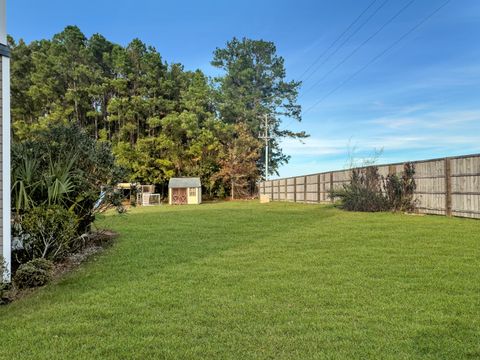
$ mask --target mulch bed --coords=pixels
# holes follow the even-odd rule
[[[94,255],[99,253],[113,244],[118,235],[118,233],[108,230],[100,230],[85,236],[85,245],[79,252],[72,254],[60,262],[56,263],[53,272],[53,276],[52,283],[57,283],[67,274],[79,267],[83,263],[89,259]],[[2,298],[0,298],[0,305],[7,304],[13,301],[26,297],[35,292],[38,288],[21,289],[21,290],[12,285],[12,287],[4,293]]]

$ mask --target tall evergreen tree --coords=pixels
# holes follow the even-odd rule
[[[135,38],[125,47],[111,42],[98,33],[88,38],[75,26],[68,26],[50,40],[33,41],[29,44],[9,38],[12,55],[12,113],[14,140],[25,140],[39,130],[63,124],[74,124],[84,129],[93,138],[110,144],[118,164],[127,169],[128,177],[124,180],[164,185],[171,176],[200,176],[209,195],[233,190],[235,197],[257,181],[263,164],[260,160],[262,146],[257,140],[258,133],[263,130],[263,115],[269,115],[273,149],[271,156],[273,172],[289,158],[281,152],[277,141],[283,137],[304,137],[305,133],[294,133],[280,128],[281,120],[289,117],[300,121],[300,108],[296,103],[299,82],[286,82],[283,59],[277,55],[272,42],[233,39],[225,49],[217,49],[212,64],[225,70],[225,75],[213,82],[199,70],[187,72],[181,64],[165,62],[157,50]]]
[[[227,43],[225,48],[216,48],[212,65],[225,71],[224,75],[216,78],[220,114],[223,121],[236,124],[241,123],[246,124],[253,136],[258,136],[259,133],[264,131],[264,117],[268,116],[268,126],[272,137],[269,172],[276,173],[279,166],[288,162],[289,157],[283,153],[278,141],[284,137],[297,138],[307,138],[306,132],[294,132],[287,129],[282,129],[282,120],[289,119],[301,121],[301,107],[296,103],[300,82],[286,80],[286,72],[284,64],[284,59],[276,54],[276,48],[273,43],[261,40],[241,39],[234,38]],[[258,164],[260,169],[264,168],[262,160]]]

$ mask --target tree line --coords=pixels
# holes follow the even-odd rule
[[[282,151],[280,142],[283,137],[302,138],[308,136],[303,132],[294,132],[282,127],[282,120],[288,119],[301,120],[301,107],[296,103],[300,82],[287,80],[283,57],[277,55],[275,45],[269,41],[233,38],[224,48],[215,48],[211,64],[222,71],[218,77],[210,78],[200,70],[186,70],[182,64],[166,62],[155,48],[135,38],[126,47],[113,43],[98,33],[87,38],[77,26],[67,26],[63,31],[48,39],[28,43],[8,37],[11,50],[11,70],[12,128],[14,142],[27,142],[34,133],[54,126],[73,125],[80,127],[97,141],[110,145],[117,164],[125,170],[125,181],[164,185],[171,176],[199,176],[208,194],[215,196],[229,194],[233,197],[242,195],[263,176],[264,162],[264,148],[257,136],[264,131],[264,116],[268,118],[268,127],[272,137],[270,145],[270,172],[274,173],[290,158]]]

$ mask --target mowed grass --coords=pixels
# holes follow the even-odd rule
[[[480,359],[480,221],[430,216],[423,217],[384,213],[380,214],[347,213],[328,206],[279,203],[236,202],[179,207],[138,208],[125,215],[109,215],[99,221],[100,225],[121,232],[121,237],[113,247],[90,261],[58,283],[42,289],[27,298],[0,309],[0,358],[5,359],[376,359]]]

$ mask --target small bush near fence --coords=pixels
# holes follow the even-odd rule
[[[416,188],[416,184],[414,178],[415,171],[414,164],[410,163],[404,163],[404,169],[401,176],[394,174],[388,175],[384,181],[384,185],[385,193],[388,203],[390,209],[396,211],[405,211],[410,212],[415,210],[414,192]]]
[[[381,187],[382,183],[377,166],[373,166],[363,169],[353,169],[350,184],[343,186],[343,189],[332,192],[331,196],[335,198],[339,198],[341,202],[341,207],[346,210],[353,211],[375,212],[380,211],[385,211],[388,207],[388,200],[383,196]]]
[[[416,185],[413,177],[415,173],[414,163],[405,163],[404,170],[400,176],[392,174],[384,178],[379,174],[378,167],[372,166],[365,168],[353,169],[349,185],[344,185],[343,189],[334,191],[329,195],[340,200],[340,207],[346,210],[353,211],[374,212],[391,210],[396,211],[413,211],[415,207],[415,203],[413,198]]]

